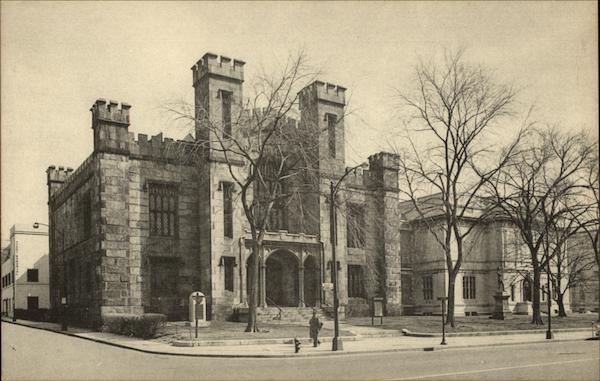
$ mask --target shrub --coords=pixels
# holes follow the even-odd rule
[[[139,337],[145,339],[153,338],[164,328],[166,320],[166,316],[162,314],[150,313],[141,315],[125,314],[114,314],[105,316],[103,330],[120,335]]]
[[[166,321],[166,316],[162,314],[153,313],[149,313],[143,315],[135,320],[134,329],[134,336],[139,337],[146,339],[156,337],[157,334],[164,329]]]

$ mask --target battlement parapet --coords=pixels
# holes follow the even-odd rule
[[[93,161],[95,155],[93,153],[88,156],[76,170],[72,168],[59,166],[58,168],[53,165],[49,166],[46,171],[47,175],[47,184],[50,188],[49,199],[55,200],[61,193],[68,192],[68,188],[73,188],[72,183],[81,181],[81,173],[88,169]]]
[[[57,167],[53,165],[52,165],[48,167],[46,171],[47,175],[47,181],[49,185],[51,182],[60,183],[64,183],[72,170],[73,169],[69,168],[69,173],[65,168],[61,166]]]
[[[266,108],[256,108],[247,110],[249,119],[253,122],[263,121],[264,118],[274,120],[277,116],[277,112],[273,109],[270,113]],[[280,115],[280,125],[286,128],[296,128],[299,126],[299,122],[296,118],[286,115]]]
[[[352,173],[348,174],[345,181],[347,186],[353,187],[357,187],[362,188],[371,186],[371,175],[369,170],[361,167],[357,167]],[[346,170],[350,170],[351,168],[347,166]]]
[[[399,155],[393,153],[385,152],[379,152],[379,153],[369,156],[368,161],[369,159],[369,164],[370,168],[377,168],[393,170],[399,170],[400,165],[399,164],[400,159]]]
[[[345,94],[346,88],[341,86],[317,80],[300,91],[303,92],[312,93],[318,101],[319,100],[325,101],[343,106],[345,105]]]
[[[194,143],[181,140],[175,140],[171,138],[163,138],[162,132],[149,138],[147,134],[138,134],[136,139],[135,133],[129,132],[129,148],[130,156],[135,158],[148,159],[162,161],[177,162],[181,163],[186,162],[192,158],[194,150]]]
[[[232,59],[228,57],[211,53],[207,53],[194,65],[193,65],[191,69],[193,73],[193,83],[194,85],[202,78],[206,75],[210,74],[231,79],[242,82],[244,81],[244,73],[243,68],[246,62],[236,59]]]
[[[99,122],[104,122],[126,126],[129,126],[130,122],[130,116],[129,112],[131,105],[122,101],[119,108],[119,102],[111,100],[107,102],[106,100],[101,98],[101,99],[96,100],[90,110],[92,113],[92,128],[96,127]]]

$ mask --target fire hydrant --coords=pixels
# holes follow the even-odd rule
[[[294,346],[294,353],[299,353],[299,352],[301,348],[301,343],[299,339],[298,338],[294,338],[293,342]]]

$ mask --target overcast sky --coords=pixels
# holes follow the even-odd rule
[[[7,239],[10,226],[16,223],[48,222],[45,169],[52,164],[76,168],[93,151],[89,108],[98,97],[132,103],[130,131],[152,134],[162,131],[168,136],[179,137],[185,132],[174,129],[163,115],[162,104],[180,99],[193,99],[190,67],[207,51],[246,61],[246,78],[251,78],[260,70],[271,71],[291,53],[303,47],[311,63],[323,71],[322,79],[349,88],[354,115],[346,125],[346,153],[348,161],[356,162],[385,147],[400,125],[393,107],[399,103],[395,93],[410,88],[412,71],[419,58],[438,54],[445,49],[466,48],[469,60],[482,63],[493,70],[498,81],[516,84],[520,88],[519,105],[523,110],[535,103],[538,118],[570,128],[588,128],[596,131],[598,124],[597,2],[508,2],[500,3],[466,2],[305,3],[83,2],[54,3],[46,2],[1,2],[1,144],[2,240]],[[514,123],[506,123],[507,132],[514,131]]]

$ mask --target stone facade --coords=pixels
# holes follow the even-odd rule
[[[131,105],[99,99],[91,108],[94,151],[76,171],[50,165],[47,172],[50,224],[51,305],[57,311],[63,297],[67,298],[70,312],[78,320],[95,323],[106,314],[156,312],[167,313],[172,319],[183,319],[187,310],[187,296],[194,291],[202,291],[207,297],[207,312],[210,319],[224,319],[231,316],[235,308],[247,304],[248,263],[251,252],[251,239],[235,187],[222,154],[209,148],[192,154],[190,141],[174,141],[158,135],[150,138],[129,132]],[[280,305],[284,307],[327,306],[332,304],[331,292],[322,291],[321,284],[331,282],[330,214],[328,196],[330,183],[339,181],[345,169],[344,124],[345,91],[343,87],[316,81],[300,92],[300,120],[285,119],[294,128],[316,127],[322,133],[306,135],[314,141],[319,180],[315,182],[315,191],[288,205],[281,230],[269,231],[265,238],[265,251],[260,259],[259,306]],[[370,296],[386,296],[390,312],[400,309],[400,240],[396,220],[398,201],[398,164],[394,155],[381,153],[370,157],[370,168],[349,175],[348,190],[340,191],[337,225],[338,286],[342,310],[350,303],[357,310],[367,310]],[[242,113],[244,62],[208,53],[192,67],[196,107],[196,140],[212,141],[206,121],[221,121],[226,106],[233,115]],[[363,247],[347,249],[346,200],[363,205],[367,222],[383,219],[383,224],[366,224]],[[233,197],[231,232],[226,226],[224,210],[228,197]],[[364,271],[353,271],[352,297],[348,297],[348,265],[364,267]],[[244,163],[240,162],[232,171],[244,171]],[[172,211],[164,202],[175,204]]]

